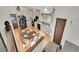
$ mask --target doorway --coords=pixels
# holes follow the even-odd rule
[[[55,29],[53,41],[54,42],[59,45],[60,45],[62,38],[62,37],[64,30],[66,22],[66,19],[58,18],[56,20],[56,24]]]

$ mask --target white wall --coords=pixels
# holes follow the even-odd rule
[[[0,37],[0,52],[6,52],[6,50],[1,38],[1,35]]]
[[[67,19],[66,25],[65,28],[62,39],[61,43],[63,47],[66,39],[67,40],[79,46],[79,25],[78,27],[79,23],[79,19],[78,21],[79,17],[79,7],[55,7],[55,12],[53,22],[53,31],[52,35],[54,35],[55,26],[56,22],[56,18],[63,18]]]
[[[4,27],[5,29],[4,22],[5,21],[7,20],[10,21],[10,19],[9,15],[11,14],[15,14],[16,13],[16,9],[15,8],[17,7],[10,6],[12,7],[8,6],[0,6],[0,31],[2,35],[6,45],[7,45],[7,39],[5,31]]]

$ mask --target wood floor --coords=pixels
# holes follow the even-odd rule
[[[15,52],[16,50],[14,45],[13,40],[11,33],[8,33],[9,41],[8,39],[8,44],[9,48],[8,46],[10,52]],[[50,36],[49,35],[45,33],[45,38],[43,40],[45,45],[47,45],[50,41]],[[22,47],[22,44],[20,40],[18,45],[17,43],[18,46],[20,44],[21,47],[17,48],[21,51],[19,52],[25,52],[26,50],[26,49]],[[37,32],[39,32],[39,30],[35,28],[30,25],[26,27],[33,29],[31,30],[33,30]],[[14,31],[17,32],[17,31],[18,30]],[[18,33],[17,36],[19,36]],[[20,32],[20,31],[19,30],[19,32]]]

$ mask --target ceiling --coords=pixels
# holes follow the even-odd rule
[[[49,14],[52,10],[53,12],[53,8],[56,8],[54,9],[59,10],[71,12],[79,12],[79,6],[24,6],[27,8],[41,10],[39,11],[44,12],[45,7],[48,11]]]
[[[43,13],[51,13],[51,10],[52,12],[54,7],[50,6],[26,6],[26,8],[35,9],[40,10],[42,14]],[[47,11],[44,11],[45,7]]]
[[[32,9],[44,10],[42,9],[47,8],[49,10],[53,10],[53,8],[60,8],[70,10],[79,10],[79,6],[25,6]]]
[[[54,8],[51,6],[25,6],[32,9],[36,9],[43,10],[45,8],[49,9],[50,10]]]

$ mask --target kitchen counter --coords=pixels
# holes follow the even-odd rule
[[[19,29],[15,29],[16,38],[15,39],[17,47],[19,52],[30,52],[34,50],[32,49],[35,49],[38,44],[42,41],[44,41],[44,45],[45,43],[47,45],[50,41],[50,37],[46,34],[38,30],[30,25],[29,24],[28,28],[32,29],[32,30],[40,33],[39,38],[34,42],[29,42],[29,45],[28,46],[24,46],[23,41],[21,38],[21,34],[20,36],[21,32],[21,29],[17,28]],[[20,33],[20,34],[19,35],[19,33]]]

